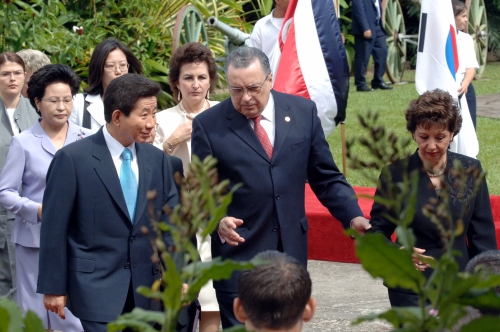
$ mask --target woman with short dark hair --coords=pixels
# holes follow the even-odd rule
[[[71,121],[80,126],[90,129],[92,133],[96,132],[106,123],[104,117],[104,107],[102,101],[106,90],[110,82],[117,77],[129,73],[142,74],[142,67],[141,63],[127,47],[119,41],[115,39],[110,38],[103,41],[95,48],[90,61],[88,82],[89,86],[85,89],[85,93],[76,95]]]
[[[423,93],[418,99],[412,101],[405,113],[407,127],[418,147],[417,151],[409,157],[389,165],[382,171],[375,196],[391,200],[386,191],[388,185],[403,182],[403,178],[417,172],[418,176],[416,210],[410,225],[416,237],[415,253],[437,259],[441,257],[445,250],[438,227],[422,212],[425,205],[435,206],[445,191],[449,196],[449,209],[452,221],[456,223],[465,204],[467,205],[462,221],[464,232],[456,237],[452,247],[462,254],[456,257],[460,272],[464,270],[469,259],[485,251],[496,249],[495,230],[486,180],[480,182],[479,191],[475,197],[470,196],[474,188],[475,180],[471,174],[465,192],[459,192],[453,185],[456,181],[456,176],[453,171],[455,162],[459,162],[465,170],[474,167],[481,170],[481,165],[478,160],[449,151],[448,147],[461,128],[462,120],[457,102],[446,92],[437,89]],[[373,226],[366,233],[383,233],[389,240],[397,225],[392,223],[387,216],[398,219],[400,216],[384,204],[373,202],[370,224]],[[389,299],[393,307],[418,306],[418,296],[410,290],[388,288]],[[427,265],[414,255],[413,260],[415,268],[420,271],[428,278],[432,272]],[[443,218],[438,216],[442,222],[441,226],[446,230],[450,227]],[[401,197],[404,205],[410,197]],[[390,181],[385,175],[390,174]]]
[[[170,61],[169,82],[174,98],[179,103],[175,106],[157,113],[157,125],[154,145],[162,150],[167,154],[181,158],[185,173],[188,169],[191,158],[191,143],[192,121],[197,115],[219,102],[209,100],[209,93],[213,91],[218,80],[216,64],[211,52],[208,48],[197,42],[193,42],[182,45],[174,53]],[[211,281],[201,289],[199,297],[202,313],[200,325],[200,332],[208,332],[217,331],[220,323],[219,308],[215,297],[215,293]],[[197,236],[198,249],[202,261],[211,260],[210,235],[203,241]]]
[[[30,102],[36,109],[41,118],[32,127],[13,137],[5,166],[0,176],[0,204],[16,215],[12,237],[11,241],[16,244],[17,283],[18,284],[17,301],[24,313],[31,310],[37,314],[44,324],[45,328],[64,331],[83,331],[80,321],[67,310],[65,320],[60,319],[57,314],[45,310],[43,303],[43,294],[37,294],[38,264],[40,241],[40,231],[42,219],[42,203],[45,187],[45,177],[50,164],[56,152],[63,147],[90,134],[90,131],[75,125],[69,121],[73,104],[73,98],[78,90],[80,83],[78,78],[71,68],[60,64],[44,66],[33,74],[30,80],[28,91]],[[22,193],[18,192],[22,186]]]

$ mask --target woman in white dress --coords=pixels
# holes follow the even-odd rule
[[[93,52],[90,62],[89,67],[88,87],[85,89],[85,93],[76,95],[71,116],[70,121],[77,125],[90,129],[92,133],[96,132],[106,123],[104,117],[104,108],[102,100],[104,94],[110,82],[114,79],[129,72],[133,73],[142,74],[142,67],[141,63],[128,48],[119,41],[115,39],[109,38],[99,43]]]
[[[185,173],[188,168],[191,158],[191,143],[192,121],[195,116],[219,102],[209,101],[209,94],[213,89],[218,79],[215,61],[209,49],[201,44],[194,42],[183,45],[175,51],[170,61],[169,83],[178,104],[173,107],[157,113],[157,127],[155,141],[155,145],[166,153],[181,158]],[[218,330],[220,323],[219,309],[211,280],[207,285],[203,287],[199,295],[199,300],[202,312],[199,332],[212,332]],[[197,236],[199,253],[202,261],[211,261],[211,240],[209,236],[203,241]]]

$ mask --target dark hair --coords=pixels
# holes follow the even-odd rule
[[[40,116],[41,114],[36,105],[35,99],[40,100],[44,97],[46,88],[49,85],[55,83],[60,83],[67,84],[70,88],[72,96],[74,97],[78,91],[80,86],[80,81],[78,77],[75,73],[72,68],[62,64],[49,64],[34,72],[29,82],[27,91],[30,102]]]
[[[24,72],[26,71],[25,66],[25,64],[23,60],[18,54],[11,52],[5,52],[0,54],[0,66],[7,62],[14,62],[22,66]]]
[[[124,115],[128,117],[139,99],[156,96],[158,95],[161,89],[159,84],[137,74],[128,74],[126,75],[122,75],[111,81],[104,95],[103,99],[105,120],[107,123],[111,122],[113,112],[116,110],[120,110]]]
[[[142,74],[142,67],[141,63],[127,47],[119,41],[113,38],[109,38],[104,40],[95,48],[90,61],[89,68],[88,86],[85,90],[88,94],[95,95],[103,94],[102,78],[105,62],[110,52],[119,49],[123,52],[127,59],[129,66],[129,72],[138,74]]]
[[[227,56],[224,69],[226,77],[228,76],[228,69],[230,65],[236,68],[248,68],[253,62],[257,60],[260,64],[262,69],[267,76],[271,73],[271,69],[268,57],[267,58],[266,54],[259,49],[254,47],[245,47],[240,47],[232,52]]]
[[[210,86],[209,91],[212,93],[218,80],[217,71],[217,66],[210,50],[199,42],[191,42],[181,46],[175,51],[170,60],[169,71],[169,84],[173,94],[174,100],[179,101],[177,97],[179,92],[177,85],[179,80],[181,67],[185,64],[206,62],[210,79]]]
[[[405,111],[406,125],[407,130],[413,134],[418,126],[428,129],[435,124],[441,125],[443,129],[446,129],[451,132],[456,136],[459,132],[462,124],[462,119],[457,101],[447,92],[439,89],[436,89],[431,91],[427,91],[421,95],[416,99],[411,101],[407,110]]]
[[[468,9],[465,3],[458,0],[451,0],[453,11],[455,17],[462,13]]]
[[[311,296],[312,284],[308,271],[297,260],[286,254],[273,250],[269,250],[259,254],[255,257],[271,262],[269,264],[257,266],[252,270],[242,272],[238,281],[238,295],[244,310],[252,324],[257,328],[286,329],[293,327],[300,319],[305,307]]]

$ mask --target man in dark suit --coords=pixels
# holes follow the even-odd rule
[[[159,267],[150,260],[153,254],[149,236],[142,233],[141,227],[151,228],[147,204],[153,204],[155,213],[162,219],[167,220],[161,209],[166,204],[173,208],[178,202],[178,197],[166,156],[157,148],[149,144],[136,144],[148,140],[154,127],[157,102],[156,96],[160,90],[159,85],[139,75],[129,74],[113,80],[106,91],[104,102],[106,124],[96,134],[63,148],[55,155],[47,175],[47,186],[44,195],[40,250],[40,263],[38,292],[44,294],[45,307],[63,317],[65,300],[74,315],[80,318],[85,331],[107,331],[106,324],[116,319],[120,314],[131,311],[135,306],[149,310],[152,302],[134,291],[140,286],[150,286],[160,275]],[[151,202],[146,201],[147,190],[156,190],[158,196]]]
[[[386,32],[384,29],[382,21],[382,12],[383,12],[381,0],[352,0],[353,13],[352,18],[352,31],[355,38],[355,57],[354,61],[355,83],[358,91],[371,91],[375,89],[391,90],[392,86],[386,84],[383,80],[383,76],[385,72],[387,55]],[[374,62],[374,76],[371,83],[372,89],[367,86],[365,76],[369,59],[372,54]]]
[[[235,192],[226,217],[221,220],[217,233],[212,236],[212,255],[241,261],[250,259],[260,252],[267,250],[279,250],[293,256],[306,267],[308,244],[307,239],[308,223],[305,215],[304,196],[306,178],[319,199],[342,224],[345,228],[352,227],[363,232],[369,225],[358,206],[354,191],[335,165],[323,132],[314,102],[298,97],[272,91],[272,75],[268,59],[261,50],[250,47],[242,47],[227,56],[225,69],[231,97],[197,116],[193,122],[192,153],[202,159],[211,154],[218,160],[217,168],[221,179],[229,179],[232,185],[243,183],[242,187]],[[238,273],[234,273],[231,279],[214,282],[224,328],[238,323],[232,311],[233,301],[236,296]]]

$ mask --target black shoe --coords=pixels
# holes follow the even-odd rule
[[[383,82],[381,83],[380,83],[376,85],[372,85],[373,90],[374,89],[391,90],[393,89],[393,86],[387,85],[387,84]]]
[[[357,87],[357,91],[360,92],[366,92],[373,91],[373,89],[369,88],[369,87],[365,85],[361,87]]]

